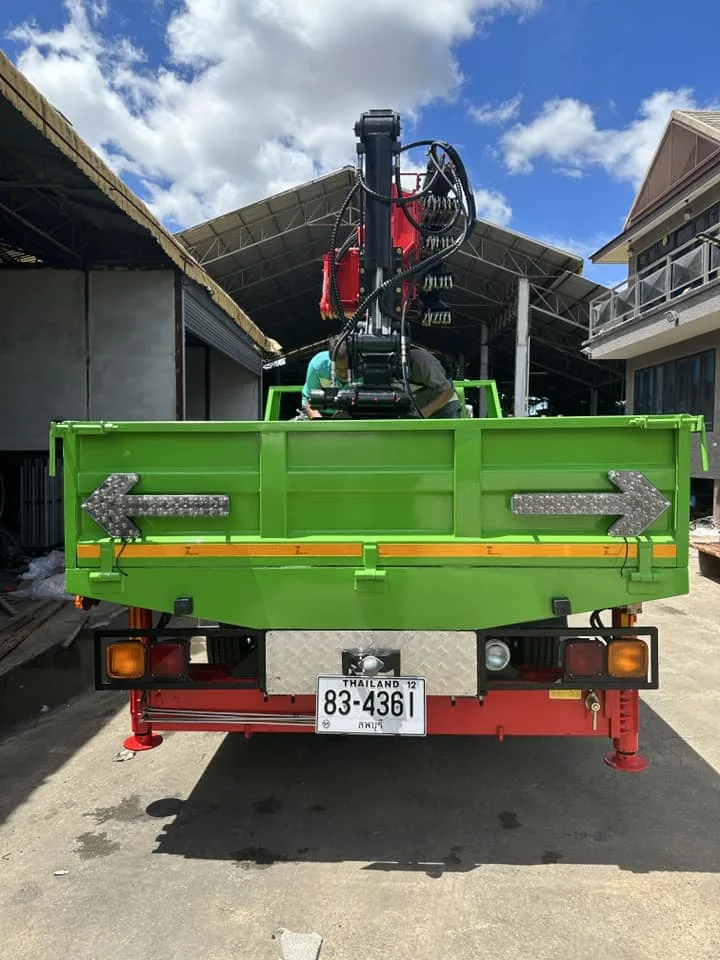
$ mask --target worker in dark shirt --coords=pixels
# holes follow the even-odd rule
[[[409,379],[416,405],[423,418],[460,418],[460,402],[453,385],[439,359],[427,350],[416,345],[409,348]],[[309,407],[311,391],[332,386],[331,369],[331,353],[335,342],[331,342],[328,350],[322,351],[313,356],[308,365],[302,396],[303,409],[311,419],[322,418],[322,413]],[[342,342],[336,354],[336,379],[338,387],[347,386],[348,366],[348,357],[346,344]],[[402,390],[402,383],[398,380],[393,386]]]

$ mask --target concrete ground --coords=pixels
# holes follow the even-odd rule
[[[282,929],[322,935],[321,960],[427,960],[439,958],[654,960],[715,957],[720,946],[720,669],[718,646],[720,585],[693,575],[692,595],[648,606],[643,620],[661,626],[661,690],[644,695],[642,743],[652,769],[643,775],[618,775],[602,764],[605,741],[428,739],[424,741],[329,740],[302,736],[252,739],[212,734],[171,734],[158,750],[114,763],[127,727],[125,697],[92,692],[0,742],[0,929],[3,955],[18,960],[133,960],[142,956],[160,960],[280,960]]]

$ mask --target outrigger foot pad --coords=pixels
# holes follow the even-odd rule
[[[133,734],[126,739],[123,744],[126,750],[135,752],[146,751],[154,748],[160,745],[163,741],[163,737],[158,734]]]
[[[604,762],[610,767],[621,772],[645,772],[649,767],[649,763],[647,759],[639,754],[626,754],[618,751],[614,751],[604,756]]]

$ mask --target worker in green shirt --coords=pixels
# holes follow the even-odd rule
[[[417,407],[424,418],[460,418],[460,402],[453,385],[439,359],[427,350],[416,345],[409,348],[409,379]],[[332,386],[331,373],[331,352],[334,347],[334,341],[330,341],[329,348],[314,355],[308,365],[302,396],[303,408],[310,419],[322,418],[323,414],[311,408],[309,403],[311,391]],[[347,386],[348,364],[347,346],[342,342],[336,356],[336,378],[338,386]],[[398,381],[394,386],[401,388],[402,384]]]

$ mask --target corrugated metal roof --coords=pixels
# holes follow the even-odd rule
[[[178,233],[178,238],[224,288],[294,355],[303,354],[336,331],[334,324],[319,317],[322,278],[322,255],[329,249],[331,227],[355,179],[355,167],[347,167]],[[470,355],[478,349],[480,324],[486,322],[498,331],[497,347],[514,353],[512,323],[507,319],[515,303],[518,277],[531,277],[533,304],[533,357],[548,369],[560,350],[560,365],[575,383],[591,383],[594,374],[606,384],[614,375],[613,367],[604,366],[601,373],[590,368],[579,351],[588,334],[589,301],[606,289],[582,276],[583,258],[491,222],[479,220],[466,247],[453,255],[448,264],[455,277],[455,287],[446,298],[456,318],[451,328],[415,328],[413,337],[429,346]],[[341,243],[357,223],[357,209],[350,205],[337,241]]]
[[[167,258],[188,277],[206,289],[212,299],[251,339],[260,349],[269,354],[277,354],[282,349],[276,341],[266,336],[248,315],[189,253],[187,249],[155,218],[143,201],[138,198],[79,136],[68,122],[22,74],[2,51],[0,51],[0,95],[57,150],[68,160],[127,217],[147,231],[160,247]]]
[[[706,135],[714,139],[720,144],[720,111],[673,111],[672,117],[685,121]]]
[[[177,235],[193,255],[231,295],[254,314],[265,316],[262,325],[278,324],[277,305],[303,298],[316,314],[321,288],[321,257],[329,247],[330,231],[338,212],[354,181],[354,168],[348,167],[181,232]],[[565,274],[579,275],[584,264],[581,257],[484,220],[478,220],[467,248],[454,255],[451,265],[464,274],[470,269],[476,282],[505,287],[520,275],[529,275],[541,283]],[[340,238],[352,229],[357,217],[357,207],[350,205]],[[286,320],[297,329],[291,315]]]
[[[344,198],[354,181],[354,167],[347,167],[179,232],[177,236],[199,262],[207,267],[213,266],[212,274],[220,281],[228,273],[226,261],[234,261],[233,266],[247,267],[248,263],[261,259],[266,260],[271,244],[284,235],[296,249],[314,233],[322,236],[320,251],[326,250],[329,231]],[[580,274],[583,266],[582,257],[541,242],[520,233],[480,219],[475,228],[475,237],[497,245],[509,254],[526,261],[536,261],[544,273],[555,270],[567,270]],[[349,207],[348,225],[356,214],[356,207]],[[252,252],[261,248],[262,253],[253,258]]]

